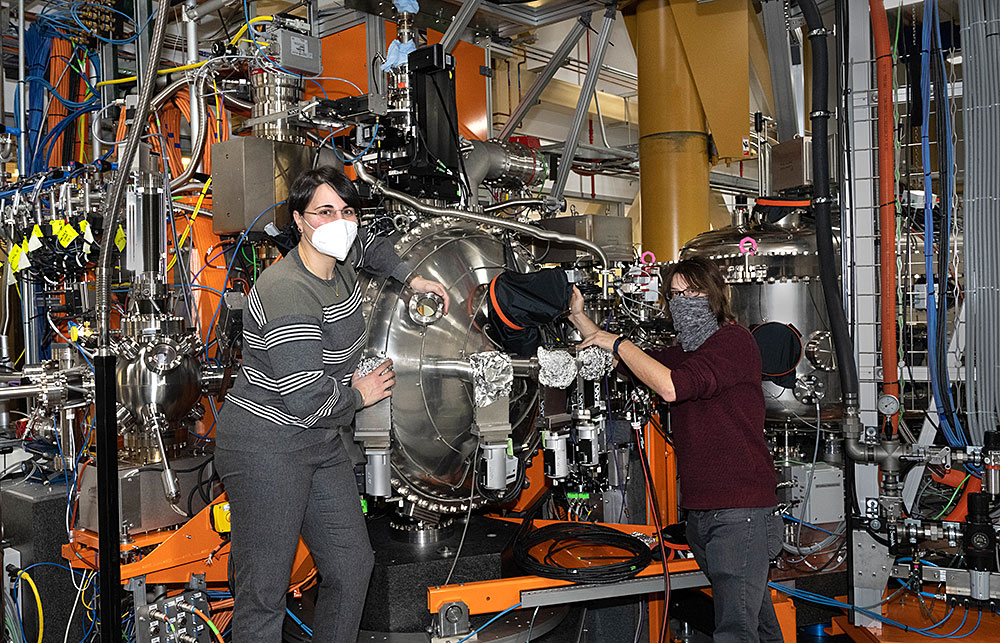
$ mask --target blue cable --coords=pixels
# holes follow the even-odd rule
[[[335,154],[341,162],[348,164],[353,163],[367,154],[375,141],[378,133],[380,123],[376,122],[371,139],[366,147],[359,155],[349,159],[343,158],[337,150],[335,146],[331,146]]]
[[[806,527],[831,535],[840,535],[808,522],[799,519],[793,516],[783,512],[782,517],[785,519],[790,520],[796,523],[799,523]]]
[[[919,559],[918,563],[919,562],[924,565],[934,567],[939,567],[939,565],[929,561],[923,559]],[[895,561],[899,563],[906,562],[911,562],[914,560],[909,557],[903,557],[905,558],[900,558]]]
[[[520,602],[504,610],[496,615],[474,631],[458,641],[457,643],[464,643],[504,615],[520,607],[522,603]]]
[[[132,24],[135,31],[132,36],[124,39],[116,39],[104,37],[89,29],[80,19],[77,13],[79,7],[90,3],[82,2],[71,5],[69,12],[70,16],[82,30],[101,41],[110,44],[117,45],[128,44],[136,41],[145,30],[156,15],[156,10],[153,10],[142,27],[139,28],[138,23],[129,15],[105,5],[98,5],[102,8],[117,14],[121,16]]]
[[[938,377],[938,360],[936,342],[937,328],[934,271],[933,185],[931,176],[929,127],[930,115],[930,94],[931,90],[930,75],[931,23],[933,19],[933,9],[930,1],[924,3],[924,12],[922,29],[921,72],[920,80],[922,97],[921,142],[924,194],[924,258],[926,278],[927,334],[927,359],[932,391],[941,429],[949,446],[964,446],[964,436],[957,436],[952,430],[944,409],[941,387]]]
[[[311,629],[302,622],[290,609],[286,608],[286,612],[291,618],[307,635],[312,636],[313,633]]]
[[[206,290],[221,296],[223,293],[216,289],[206,286],[192,284],[191,288],[195,289]],[[175,284],[170,286],[172,288],[183,288],[186,286],[179,284]]]
[[[926,628],[915,628],[904,624],[866,609],[800,589],[794,589],[772,582],[767,582],[770,587],[795,598],[837,609],[844,609],[857,612],[884,623],[905,631],[914,632],[930,638],[965,638],[977,630],[981,621],[981,616],[975,627],[964,635],[958,636],[937,634],[927,631],[940,625],[940,623]]]
[[[942,96],[936,97],[938,105],[936,112],[939,118],[943,119],[945,134],[944,148],[946,169],[943,178],[944,184],[942,188],[942,208],[943,220],[941,228],[941,241],[939,245],[939,253],[949,253],[952,206],[952,195],[955,187],[954,164],[954,148],[948,84],[946,76],[941,88]],[[932,4],[935,26],[933,34],[942,70],[946,69],[941,37],[941,28],[938,1],[934,0],[928,4]],[[951,410],[956,408],[952,391],[949,371],[945,368],[942,394],[947,396]],[[965,434],[957,414],[952,412],[951,417],[956,433],[964,438]],[[941,319],[936,320],[937,326],[947,328],[947,306],[945,306]],[[947,281],[941,285],[945,290],[941,295],[947,299]]]
[[[250,231],[260,218],[265,214],[276,207],[285,203],[284,200],[270,206],[260,213],[242,234],[233,250],[233,261],[229,263],[223,284],[223,290],[228,283],[232,268],[238,255],[241,245]],[[207,331],[206,338],[210,336],[214,327],[221,309],[223,300],[221,297]],[[207,358],[207,344],[204,351]]]

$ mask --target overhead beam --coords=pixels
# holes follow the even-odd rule
[[[589,110],[602,64],[610,42],[611,34],[615,22],[617,11],[615,4],[610,4],[606,10],[590,66],[584,79],[580,92],[576,108],[567,137],[563,160],[559,167],[557,177],[552,187],[551,197],[556,200],[560,199],[568,181],[579,138],[585,118]]]
[[[592,13],[588,11],[580,15],[548,63],[538,75],[532,85],[511,114],[498,136],[500,140],[507,140],[538,99],[544,89],[589,27]]]
[[[466,0],[462,5],[451,24],[445,32],[440,42],[443,47],[445,53],[450,53],[458,42],[465,31],[481,3],[481,0]]]

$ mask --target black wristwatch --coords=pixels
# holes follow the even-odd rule
[[[622,342],[627,340],[624,336],[619,336],[613,343],[612,351],[615,356],[619,358],[619,348]]]

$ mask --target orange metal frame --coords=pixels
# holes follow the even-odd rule
[[[121,544],[121,552],[136,555],[137,561],[120,566],[122,582],[144,575],[148,584],[187,584],[192,574],[204,574],[207,583],[211,585],[226,584],[229,552],[229,541],[213,530],[209,518],[212,506],[226,502],[228,497],[224,493],[177,530],[138,535],[130,542]],[[80,569],[95,569],[97,565],[98,534],[87,530],[77,529],[73,531],[73,541],[62,547],[63,557],[74,567]],[[291,586],[297,586],[309,579],[314,569],[314,563],[308,550],[300,538],[291,573]],[[150,547],[156,547],[143,555],[142,551]]]

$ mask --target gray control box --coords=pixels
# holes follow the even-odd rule
[[[316,75],[321,73],[323,69],[320,39],[291,30],[283,29],[277,31],[278,55],[278,64],[287,70],[307,75]]]

